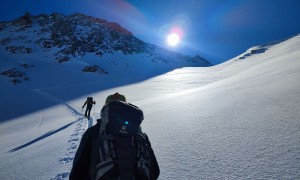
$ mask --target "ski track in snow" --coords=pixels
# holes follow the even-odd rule
[[[82,113],[82,109],[81,112],[80,112],[75,109],[81,109],[79,108],[75,108],[64,102],[46,93],[39,89],[34,90],[40,94],[60,104],[64,105],[67,109],[69,111],[73,114],[76,119],[75,122],[76,127],[74,131],[70,136],[69,140],[68,141],[69,145],[67,151],[67,153],[63,156],[59,158],[59,163],[62,165],[69,165],[73,163],[73,160],[80,140],[83,134],[87,129],[93,125],[93,117],[91,117],[87,120]],[[67,179],[70,173],[70,170],[66,172],[59,173],[50,180],[60,180]],[[99,113],[98,113],[93,112],[93,116],[98,116]]]
[[[84,116],[80,114],[78,118],[78,114],[76,114],[77,118],[77,121],[75,131],[70,136],[70,138],[68,142],[69,144],[69,146],[65,155],[60,158],[59,159],[59,163],[63,165],[69,165],[73,163],[74,158],[76,151],[78,147],[79,142],[83,134],[87,129],[93,125],[93,119],[91,116],[88,121]],[[69,173],[70,175],[70,170],[67,172],[63,172],[56,175],[55,177],[51,178],[51,180],[59,180],[68,179]]]

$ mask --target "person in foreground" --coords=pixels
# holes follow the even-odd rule
[[[101,119],[97,119],[97,124],[88,129],[83,135],[79,146],[73,161],[73,166],[69,178],[71,180],[132,180],[153,180],[157,179],[160,173],[160,169],[150,142],[146,134],[143,133],[140,126],[143,120],[143,112],[138,107],[126,102],[125,96],[119,94],[115,94],[108,97],[101,111]]]

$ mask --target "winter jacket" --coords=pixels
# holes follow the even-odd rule
[[[92,108],[93,104],[96,104],[95,101],[87,99],[82,107],[82,108],[86,107],[84,106],[87,105],[87,108],[90,109]]]

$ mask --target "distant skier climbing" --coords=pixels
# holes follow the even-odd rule
[[[82,108],[86,107],[84,106],[87,105],[85,113],[85,117],[89,118],[90,116],[90,112],[94,104],[96,104],[96,102],[95,100],[94,102],[92,97],[88,97],[83,106],[82,107]]]

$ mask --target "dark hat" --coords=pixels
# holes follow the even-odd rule
[[[117,101],[117,100],[126,102],[126,99],[124,95],[118,93],[118,92],[114,93],[116,94],[110,95],[106,98],[105,105],[113,101]]]

